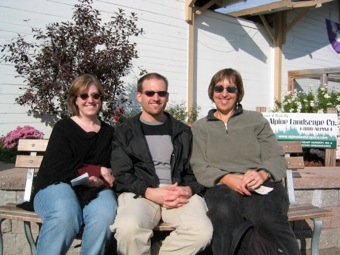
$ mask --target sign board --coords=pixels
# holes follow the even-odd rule
[[[336,155],[336,159],[340,159],[340,117],[338,120],[338,126],[337,141],[337,146]]]
[[[278,141],[301,141],[304,148],[322,148],[333,149],[337,148],[338,122],[338,118],[337,114],[300,113],[289,113],[267,112],[263,112],[264,117],[268,120],[275,134]]]

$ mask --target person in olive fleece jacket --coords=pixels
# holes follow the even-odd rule
[[[295,255],[300,254],[299,248],[294,234],[289,224],[287,215],[289,204],[287,194],[282,183],[282,179],[286,174],[287,164],[283,150],[277,141],[268,121],[259,112],[243,110],[241,103],[244,95],[244,89],[241,75],[235,70],[227,68],[219,71],[212,77],[208,90],[209,98],[216,104],[216,109],[210,110],[207,116],[197,121],[192,125],[193,139],[193,149],[190,162],[197,180],[208,188],[204,196],[209,210],[208,214],[213,224],[214,232],[212,243],[212,250],[215,255],[236,254],[249,254],[247,249],[251,249],[255,237],[257,246],[273,247],[275,254]],[[257,189],[262,186],[267,186],[274,189],[266,195],[256,193]]]
[[[210,242],[212,235],[212,225],[206,214],[207,210],[206,205],[202,197],[196,194],[203,192],[204,187],[197,182],[190,167],[189,158],[191,153],[192,137],[190,127],[176,120],[164,111],[168,98],[168,80],[163,76],[156,73],[149,73],[139,79],[137,87],[137,99],[142,106],[142,112],[131,119],[127,120],[115,130],[112,148],[111,165],[116,178],[115,185],[117,192],[121,193],[118,198],[117,218],[111,228],[117,240],[117,250],[119,255],[142,254],[158,254],[195,254],[206,247]],[[175,229],[162,242],[150,243],[154,228],[161,219]]]
[[[110,157],[113,132],[113,127],[98,119],[98,114],[101,109],[104,91],[99,81],[93,76],[89,74],[84,74],[75,79],[72,83],[67,93],[67,100],[68,106],[73,116],[58,121],[53,128],[34,186],[34,209],[43,221],[37,244],[37,255],[59,255],[66,254],[83,225],[81,254],[90,254],[103,255],[112,245],[113,235],[109,228],[115,219],[117,205],[115,193],[112,188],[114,179],[110,165]],[[89,173],[88,182],[72,188],[71,180],[84,173]]]

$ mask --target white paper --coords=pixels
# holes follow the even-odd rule
[[[273,190],[273,188],[261,185],[261,186],[256,189],[252,190],[255,192],[262,195],[266,195],[267,194]]]
[[[81,185],[87,182],[89,178],[89,177],[88,173],[85,173],[80,176],[78,176],[78,177],[71,180],[71,184],[73,187],[76,186]]]

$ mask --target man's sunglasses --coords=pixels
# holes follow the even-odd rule
[[[229,86],[225,88],[223,86],[221,85],[217,85],[219,86],[215,86],[213,89],[215,92],[220,93],[224,91],[224,89],[227,89],[225,90],[229,93],[236,93],[237,89],[237,87],[233,86]]]
[[[144,91],[143,94],[144,94],[148,97],[152,97],[157,93],[159,97],[165,97],[169,94],[168,93],[167,91]]]
[[[93,99],[97,100],[100,99],[102,95],[99,93],[93,93],[89,95],[90,94],[84,93],[82,94],[80,94],[79,97],[83,100],[87,100],[89,97],[90,95]]]

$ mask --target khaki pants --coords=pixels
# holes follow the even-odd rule
[[[169,254],[187,255],[194,254],[203,249],[208,245],[212,237],[213,227],[207,215],[207,208],[204,199],[197,195],[192,196],[187,204],[180,208],[170,209],[163,208],[151,201],[141,197],[135,198],[135,193],[123,193],[118,198],[118,206],[117,215],[114,224],[110,226],[111,231],[115,232],[115,237],[117,241],[117,249],[119,255],[130,255],[151,254],[151,238],[153,235],[153,228],[158,224],[161,219],[175,229],[163,240],[159,249],[154,249],[158,252],[152,254],[160,254],[164,255]]]

